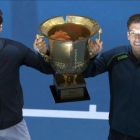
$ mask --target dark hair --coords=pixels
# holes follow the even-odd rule
[[[0,10],[0,26],[3,22],[2,12],[0,8]]]
[[[131,18],[130,16],[127,22],[127,26],[129,30],[130,25],[133,23],[140,23],[140,14],[134,14],[136,15],[132,15]]]

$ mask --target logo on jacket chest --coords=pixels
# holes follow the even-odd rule
[[[127,55],[122,55],[117,58],[118,61],[124,59],[128,57]]]

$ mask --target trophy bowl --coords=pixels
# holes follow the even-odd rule
[[[54,86],[57,93],[62,100],[66,100],[78,98],[80,99],[84,97],[84,89],[82,92],[82,96],[80,93],[77,98],[76,95],[75,91],[82,87],[85,87],[85,82],[81,74],[86,68],[88,66],[89,60],[89,50],[90,38],[99,32],[100,27],[98,23],[94,20],[90,18],[82,16],[74,15],[67,15],[65,21],[62,16],[59,16],[48,19],[43,22],[39,25],[39,31],[44,37],[48,38],[49,49],[50,55],[49,57],[51,66],[55,71],[59,73],[60,74],[55,74],[54,79]],[[61,30],[67,33],[71,38],[70,40],[64,41],[51,38],[51,35],[54,35],[56,31],[58,32]],[[69,97],[68,93],[71,93],[71,96]],[[74,94],[72,96],[71,90]],[[61,93],[64,92],[64,95]],[[75,90],[74,92],[73,90],[74,88]]]

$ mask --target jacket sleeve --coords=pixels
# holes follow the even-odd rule
[[[90,59],[88,67],[84,70],[82,74],[84,78],[92,77],[105,72],[108,70],[107,67],[107,62],[104,56],[104,54],[103,52],[99,58],[96,58]]]
[[[50,63],[46,62],[45,62],[43,57],[37,54],[24,45],[20,43],[17,45],[17,46],[21,54],[22,59],[21,61],[21,65],[25,65],[29,67],[31,67],[43,73],[50,74],[54,74],[55,72],[51,66]]]

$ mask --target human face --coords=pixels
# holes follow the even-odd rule
[[[127,33],[127,37],[130,42],[132,49],[133,52],[140,52],[140,23],[132,23],[129,27],[129,31]]]

